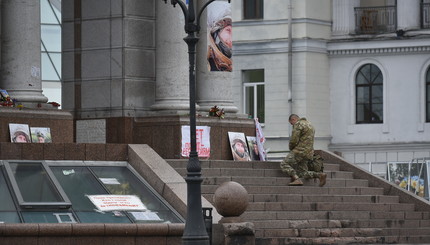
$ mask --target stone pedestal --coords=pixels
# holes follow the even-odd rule
[[[49,110],[39,109],[30,109],[26,108],[22,109],[14,108],[8,108],[0,107],[0,142],[11,142],[9,128],[9,123],[26,124],[30,127],[41,127],[50,128],[52,139],[52,143],[74,143],[74,123],[72,115],[68,112],[54,109]]]
[[[183,158],[181,155],[181,127],[189,124],[189,117],[178,115],[168,115],[164,116],[154,116],[135,118],[131,118],[123,117],[106,119],[106,143],[148,144],[151,147],[162,157],[166,159],[178,159]],[[255,136],[255,125],[253,119],[235,118],[228,118],[220,119],[216,117],[205,117],[197,117],[196,122],[197,126],[207,126],[211,127],[210,136],[210,144],[211,146],[210,159],[215,160],[233,160],[228,137],[228,132],[242,132],[249,136]]]
[[[40,12],[40,0],[24,0],[20,1],[6,0],[1,2],[1,75],[0,88],[6,89],[11,97],[28,107],[36,107],[38,103],[45,103],[49,100],[42,94],[41,75],[41,51]]]
[[[240,223],[231,223],[215,224],[213,227],[213,234],[215,235],[212,240],[212,245],[255,245],[255,231],[254,224],[249,222],[242,222]]]
[[[222,237],[214,237],[214,244],[231,245],[251,245],[255,244],[255,233],[254,224],[250,222],[243,222],[240,216],[245,212],[248,205],[248,194],[245,188],[239,183],[232,181],[228,181],[220,185],[215,192],[213,198],[213,202],[218,213],[223,216],[218,225],[215,226],[216,234],[224,236]]]

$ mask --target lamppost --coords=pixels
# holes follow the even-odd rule
[[[182,239],[184,245],[209,245],[209,237],[206,231],[205,224],[203,219],[201,195],[201,185],[202,181],[201,174],[201,168],[196,147],[196,107],[195,103],[196,99],[196,77],[195,70],[196,46],[199,38],[196,34],[200,29],[200,18],[204,10],[208,5],[217,0],[208,0],[198,12],[193,0],[188,0],[188,6],[181,0],[170,0],[170,2],[174,7],[178,4],[182,10],[185,18],[185,23],[184,28],[187,35],[184,40],[188,46],[189,62],[189,80],[190,114],[190,142],[191,146],[187,168],[187,175],[185,179],[187,183],[187,215],[184,233]],[[167,0],[162,0],[166,3],[167,3]]]

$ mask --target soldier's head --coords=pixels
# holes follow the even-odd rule
[[[296,114],[291,114],[289,117],[289,122],[292,126],[293,125],[301,118]]]
[[[233,149],[239,154],[244,154],[246,145],[245,142],[244,142],[240,139],[237,138],[233,140]]]

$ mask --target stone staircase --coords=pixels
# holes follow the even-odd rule
[[[254,223],[256,240],[256,245],[311,244],[354,244],[421,243],[430,243],[430,207],[419,210],[414,202],[409,203],[401,202],[399,196],[387,194],[383,187],[370,187],[369,182],[366,178],[354,178],[354,173],[349,171],[341,171],[339,164],[325,162],[325,171],[328,175],[327,184],[323,187],[318,187],[318,181],[310,180],[304,181],[304,186],[287,186],[290,181],[280,170],[278,162],[244,162],[208,160],[201,161],[203,181],[202,186],[202,194],[208,201],[212,201],[215,190],[225,181],[234,181],[243,185],[249,194],[249,205],[247,210],[242,216],[245,221]],[[185,177],[187,160],[168,160],[169,164]]]

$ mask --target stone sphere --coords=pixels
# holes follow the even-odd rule
[[[221,184],[216,190],[214,194],[213,199],[214,205],[219,214],[225,217],[229,217],[240,216],[246,209],[248,205],[248,194],[245,188],[241,184],[232,181],[228,181]]]

